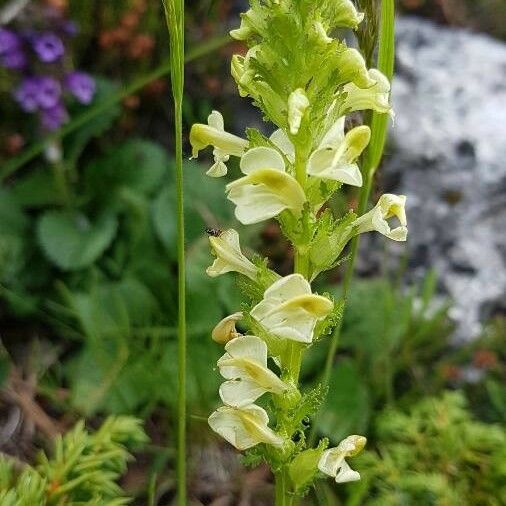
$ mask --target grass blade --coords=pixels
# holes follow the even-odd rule
[[[178,246],[178,418],[177,441],[177,502],[179,506],[187,505],[186,494],[186,355],[187,351],[186,334],[186,307],[184,215],[183,168],[182,137],[182,112],[184,85],[184,0],[163,0],[171,45],[170,55],[172,90],[174,101],[174,114],[176,175]]]

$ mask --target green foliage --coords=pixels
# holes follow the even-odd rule
[[[117,483],[126,470],[128,461],[132,458],[126,448],[135,448],[147,442],[147,438],[138,420],[123,415],[122,417],[109,417],[97,431],[91,433],[85,430],[83,422],[79,422],[70,432],[56,439],[53,454],[50,458],[42,451],[39,456],[39,463],[34,467],[25,467],[18,476],[14,471],[13,466],[6,458],[0,458],[0,504],[7,506],[76,506],[81,504],[107,506],[118,506],[131,503]]]
[[[50,261],[63,270],[78,270],[88,267],[101,257],[112,242],[117,230],[117,221],[113,215],[102,216],[93,224],[88,217],[81,213],[76,214],[63,211],[49,211],[40,216],[37,226],[37,235],[41,248]]]
[[[362,474],[364,480],[360,485],[351,487],[347,504],[362,504],[362,500],[367,500],[367,504],[380,506],[384,505],[453,506],[468,504],[479,506],[498,506],[506,502],[506,487],[504,482],[506,455],[506,438],[504,430],[499,426],[489,425],[476,421],[468,411],[463,395],[458,392],[448,392],[437,398],[427,398],[414,405],[406,412],[398,410],[387,410],[379,416],[376,425],[376,434],[380,444],[377,452],[368,451],[356,460],[356,466]]]
[[[318,429],[335,443],[350,434],[361,434],[366,433],[371,412],[371,402],[369,388],[361,373],[351,360],[343,360],[338,363],[333,371],[329,385],[329,391],[319,419]]]
[[[296,456],[290,464],[289,469],[289,476],[295,492],[299,495],[304,495],[307,491],[309,487],[313,482],[318,472],[318,464],[323,452],[329,444],[326,440],[321,440],[317,448],[311,448],[303,451]]]

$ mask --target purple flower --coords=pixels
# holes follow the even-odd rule
[[[36,53],[41,62],[46,63],[52,63],[60,59],[65,54],[65,47],[60,37],[50,31],[42,34],[34,36],[33,42],[33,46]]]
[[[51,131],[53,131],[61,127],[68,119],[68,114],[63,103],[59,102],[53,107],[49,109],[46,109],[41,112],[41,124],[44,129]]]
[[[46,76],[38,77],[37,81],[38,85],[37,100],[38,105],[43,109],[50,109],[55,107],[58,103],[60,99],[62,91],[60,83],[56,79]]]
[[[66,75],[65,80],[65,86],[74,97],[82,104],[89,104],[93,99],[96,89],[95,80],[89,75],[83,72],[75,71]]]
[[[14,93],[14,98],[19,104],[22,109],[26,112],[35,112],[39,107],[38,97],[39,91],[39,79],[31,77],[33,78],[25,78],[21,83]]]
[[[8,69],[17,70],[21,70],[25,68],[27,63],[27,59],[25,54],[22,49],[18,48],[3,55],[0,60],[2,66]]]
[[[12,31],[0,27],[0,56],[3,56],[11,52],[19,50],[21,43],[21,41],[18,35]]]

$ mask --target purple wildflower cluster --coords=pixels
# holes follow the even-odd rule
[[[95,94],[96,86],[94,79],[85,72],[70,69],[70,59],[67,51],[70,39],[78,33],[77,25],[73,21],[57,16],[52,12],[46,19],[46,27],[34,29],[25,23],[19,27],[0,27],[0,66],[10,71],[19,82],[14,89],[13,96],[24,112],[38,114],[41,127],[48,131],[56,130],[70,118],[65,103],[66,97],[72,97],[82,104],[90,104]]]

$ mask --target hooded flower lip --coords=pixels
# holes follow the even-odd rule
[[[224,406],[219,408],[209,416],[208,422],[212,430],[220,435],[238,450],[245,450],[261,443],[264,443],[276,446],[282,446],[285,440],[268,427],[269,419],[265,410],[258,406],[252,404],[239,408]]]
[[[298,215],[302,211],[306,198],[304,191],[295,178],[285,172],[285,164],[282,156],[276,149],[265,147],[258,147],[250,150],[242,157],[240,167],[245,176],[227,185],[227,198],[236,205],[235,213],[238,220],[245,225],[257,223],[274,217],[287,209]]]
[[[325,318],[333,310],[333,303],[325,297],[313,294],[309,283],[301,274],[292,274],[277,281],[265,291],[263,300],[252,309],[251,316],[264,326],[269,332],[279,337],[305,343],[311,343],[313,338],[314,330],[317,322]]]
[[[213,252],[216,258],[212,265],[205,270],[210,277],[215,277],[228,272],[238,272],[254,280],[256,279],[257,269],[254,264],[243,255],[240,245],[239,235],[235,229],[230,229],[223,232],[218,236],[210,236],[209,241]]]
[[[269,139],[277,148],[281,150],[291,163],[294,163],[295,159],[295,148],[285,131],[281,129],[278,129],[272,133]]]
[[[376,81],[367,69],[365,60],[361,53],[356,49],[347,47],[339,54],[339,69],[341,82],[351,82],[361,89],[369,88],[375,85]]]
[[[405,208],[406,200],[406,195],[383,194],[373,209],[353,222],[350,226],[354,228],[357,234],[373,231],[376,231],[395,241],[406,241],[408,232]],[[400,224],[397,228],[392,228],[387,220],[392,217],[396,217]]]
[[[226,405],[238,407],[249,405],[265,393],[269,392],[279,395],[286,391],[288,387],[278,376],[267,367],[267,347],[264,341],[255,336],[243,336],[231,340],[225,347],[226,353],[219,359],[217,364],[223,377],[228,380],[221,385],[220,390],[221,399]]]
[[[214,177],[220,177],[226,175],[227,169],[225,164],[229,159],[230,156],[242,156],[248,145],[248,141],[225,131],[223,117],[218,111],[212,111],[208,118],[208,124],[193,124],[190,134],[190,142],[192,146],[192,158],[198,158],[199,151],[204,149],[210,145],[214,147],[213,153],[215,162],[213,166],[208,170],[207,175]]]
[[[353,83],[349,83],[344,86],[344,91],[347,95],[343,107],[346,112],[358,111],[371,109],[380,113],[388,113],[393,116],[393,112],[389,102],[391,86],[389,81],[386,76],[376,69],[370,69],[368,72],[369,79],[374,83],[371,87],[362,88]]]
[[[318,467],[320,471],[334,478],[337,483],[343,483],[360,480],[360,474],[350,468],[345,459],[356,455],[362,451],[367,441],[365,437],[356,435],[352,435],[341,441],[337,447],[326,450],[322,455],[319,461]]]
[[[352,129],[345,136],[344,131],[345,118],[343,117],[337,120],[324,137],[320,145],[312,154],[309,159],[307,173],[311,176],[338,181],[353,186],[361,187],[363,183],[362,175],[356,161],[368,144],[370,140],[371,133],[369,127],[365,126],[360,126]]]
[[[215,327],[212,332],[211,336],[214,341],[221,344],[225,344],[232,340],[240,335],[237,331],[235,325],[239,321],[243,318],[243,312],[237,312],[226,317],[219,322]]]

